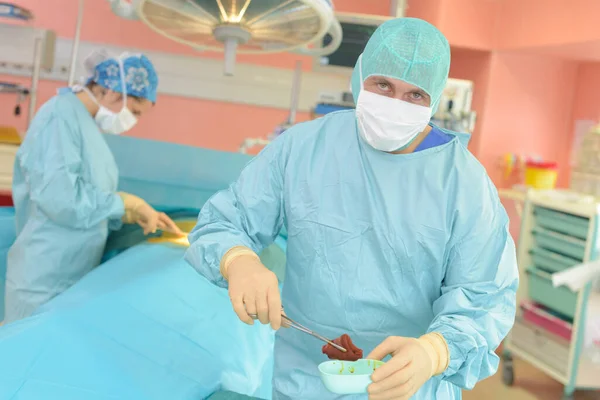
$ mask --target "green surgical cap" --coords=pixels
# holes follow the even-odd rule
[[[373,76],[383,76],[404,81],[418,87],[426,92],[431,98],[432,113],[436,112],[440,99],[448,78],[450,63],[450,47],[448,41],[440,31],[426,21],[414,18],[400,18],[390,20],[379,26],[366,45],[362,57],[362,73],[363,79]],[[359,63],[357,62],[352,77],[352,92],[356,103],[361,89]]]

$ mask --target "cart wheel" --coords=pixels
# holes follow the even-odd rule
[[[507,386],[513,386],[514,382],[514,368],[511,366],[504,366],[503,369],[503,373],[502,377],[503,379],[503,383]]]
[[[515,377],[514,374],[514,368],[512,362],[512,360],[508,361],[505,360],[503,367],[502,375],[503,383],[507,386],[513,386]]]

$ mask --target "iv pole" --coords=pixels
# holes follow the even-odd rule
[[[34,45],[34,59],[32,77],[30,92],[30,97],[29,101],[27,123],[28,128],[34,116],[37,102],[37,93],[39,84],[41,69],[42,47],[43,42],[41,38],[36,38]]]
[[[290,114],[288,120],[288,124],[291,125],[295,124],[296,120],[296,116],[299,102],[301,85],[302,71],[302,61],[297,61],[295,67],[292,85],[291,97],[290,102]]]
[[[32,78],[32,84],[30,92],[30,97],[28,113],[28,127],[34,116],[37,103],[37,93],[40,76],[41,68],[40,62],[42,54],[42,41],[39,37],[35,42],[34,63]],[[71,86],[74,84],[77,58],[79,48],[80,38],[83,16],[84,0],[79,0],[79,5],[78,14],[71,58],[71,63],[69,72],[68,85]]]
[[[68,86],[73,86],[75,79],[76,65],[79,48],[81,31],[84,11],[84,0],[79,0],[79,5],[77,21],[72,50],[71,57],[71,62],[69,72],[68,82]]]
[[[404,16],[408,7],[407,6],[407,0],[391,0],[390,7],[390,15],[395,18],[399,18]]]

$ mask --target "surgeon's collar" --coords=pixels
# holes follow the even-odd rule
[[[449,142],[430,148],[425,149],[417,152],[407,153],[395,153],[383,152],[375,149],[363,140],[358,131],[358,126],[356,126],[356,133],[359,146],[367,152],[375,154],[378,157],[384,157],[392,159],[398,162],[403,161],[407,161],[427,156],[443,151],[452,146],[457,145],[465,147],[467,146],[470,135],[456,132],[441,128],[430,122],[428,125],[439,129],[453,138]],[[463,140],[465,135],[467,136],[467,141]]]
[[[430,122],[429,125],[430,126],[434,127],[443,132],[451,136],[456,137],[461,144],[465,147],[467,147],[470,142],[472,135],[468,133],[459,132],[446,129],[439,126]]]

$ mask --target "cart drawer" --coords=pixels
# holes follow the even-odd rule
[[[523,321],[524,321],[533,327],[541,329],[570,342],[572,336],[573,324],[570,323],[554,315],[541,305],[528,301],[521,303],[521,308],[523,312],[522,317]]]
[[[573,292],[565,287],[553,287],[552,282],[551,274],[543,271],[537,268],[532,267],[527,270],[528,278],[528,285],[529,297],[534,301],[570,318],[574,318],[577,304],[577,293]]]
[[[536,223],[540,226],[547,229],[566,234],[582,239],[587,239],[589,226],[589,219],[561,212],[540,207],[535,207],[534,212]]]
[[[530,251],[534,265],[544,270],[552,272],[559,272],[578,264],[582,262],[581,261],[550,251],[540,247],[533,247]]]
[[[535,227],[532,232],[537,245],[548,250],[580,260],[584,259],[585,250],[586,244],[585,240],[578,239],[571,236],[558,233],[539,227]]]
[[[511,332],[511,343],[560,373],[566,374],[568,366],[570,349],[568,343],[545,332],[541,329],[537,329],[517,318]]]

